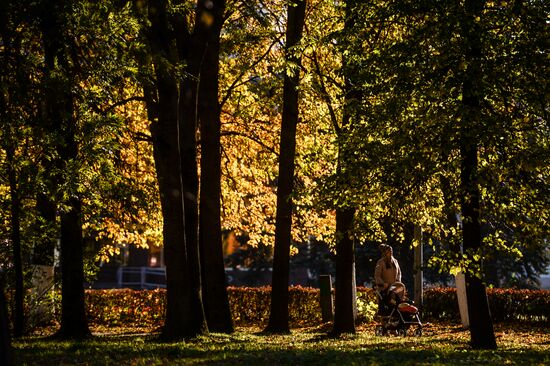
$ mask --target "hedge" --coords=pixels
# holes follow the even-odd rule
[[[549,320],[550,308],[550,291],[546,290],[495,289],[489,288],[487,292],[492,318],[494,322],[517,321],[546,322]],[[433,320],[455,320],[460,319],[459,311],[455,288],[432,288],[424,291],[424,295],[423,318]]]
[[[109,290],[86,290],[86,299],[88,319],[91,325],[116,326],[123,324],[137,326],[146,324],[156,326],[162,325],[165,305],[165,290],[144,290],[113,289]],[[251,325],[266,325],[269,316],[270,306],[270,287],[230,287],[228,291],[231,310],[235,324],[240,326]],[[301,326],[317,324],[321,322],[321,312],[319,302],[319,290],[315,289],[296,286],[289,289],[289,299],[290,305],[289,317],[292,326]]]
[[[165,303],[165,290],[140,290],[115,289],[111,290],[86,290],[86,301],[90,325],[116,326],[120,325],[135,326],[159,326],[163,323]],[[488,289],[487,292],[494,322],[515,321],[547,322],[550,306],[550,290],[541,290]],[[251,288],[247,287],[229,287],[230,306],[236,326],[256,325],[265,326],[269,318],[270,287]],[[292,286],[289,291],[290,301],[289,315],[291,327],[321,324],[321,312],[319,302],[319,289]],[[456,288],[432,288],[424,290],[424,304],[422,310],[422,321],[459,321],[460,317],[456,297]],[[358,294],[362,299],[375,300],[375,295],[371,288],[358,288]]]

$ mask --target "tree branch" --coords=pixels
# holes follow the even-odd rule
[[[221,133],[221,136],[239,136],[244,137],[255,142],[259,145],[273,154],[278,157],[280,155],[277,151],[270,147],[266,145],[259,139],[255,137],[236,131],[226,131]]]
[[[229,88],[228,88],[224,97],[220,103],[220,107],[221,109],[230,97],[233,90],[242,85],[246,84],[249,80],[239,82],[245,74],[247,72],[252,69],[256,66],[268,56],[270,52],[274,45],[278,43],[278,40],[271,43],[266,52],[255,61],[235,79]]]

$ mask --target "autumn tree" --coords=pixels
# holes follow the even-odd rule
[[[221,109],[219,98],[219,83],[220,35],[226,15],[225,1],[199,2],[194,35],[197,46],[196,55],[201,57],[200,65],[197,69],[198,74],[193,76],[198,80],[197,113],[197,119],[200,126],[200,176],[199,239],[202,279],[203,299],[208,326],[210,330],[220,332],[233,332],[233,327],[226,284],[222,247],[221,202]]]
[[[29,128],[24,124],[25,116],[32,115],[33,111],[28,109],[29,93],[25,92],[25,87],[30,87],[31,83],[26,73],[26,65],[22,57],[22,45],[24,38],[22,30],[17,31],[17,26],[20,22],[21,8],[10,2],[4,2],[0,8],[0,39],[4,46],[0,55],[4,67],[0,79],[0,103],[1,147],[4,157],[2,167],[2,174],[6,176],[9,195],[9,238],[12,248],[12,259],[15,283],[14,302],[14,336],[19,337],[23,335],[24,329],[24,294],[23,257],[21,231],[21,219],[23,208],[23,194],[22,183],[25,174],[24,163],[28,149],[23,146],[25,138],[29,138]]]
[[[532,89],[547,90],[547,80],[537,77],[545,67],[540,39],[544,6],[537,2],[522,6],[500,3],[467,2],[463,4],[443,2],[429,3],[381,3],[373,1],[357,9],[365,14],[357,24],[355,33],[365,37],[354,43],[359,51],[375,45],[374,52],[356,52],[363,55],[354,59],[357,66],[356,81],[361,84],[362,93],[361,106],[362,122],[349,138],[356,150],[356,169],[375,173],[372,180],[378,187],[378,193],[398,216],[421,224],[432,241],[446,240],[451,248],[441,251],[432,260],[454,273],[459,269],[467,273],[470,302],[472,347],[495,348],[494,336],[480,268],[483,260],[499,252],[521,254],[519,243],[538,246],[543,243],[539,229],[547,226],[546,216],[532,213],[543,212],[541,197],[546,191],[539,183],[548,180],[543,171],[548,145],[544,138],[546,98],[532,99],[539,94]],[[507,234],[499,223],[513,227],[513,240],[503,240]],[[357,200],[367,198],[359,191],[367,192],[365,185],[356,184]],[[450,219],[458,212],[462,227],[458,228]],[[530,173],[525,169],[526,159],[531,161]],[[531,151],[539,151],[538,159],[532,159]],[[491,227],[483,237],[481,227]]]
[[[282,119],[279,152],[279,172],[277,182],[277,200],[274,255],[272,278],[271,304],[269,321],[266,332],[281,333],[289,332],[289,323],[288,312],[289,300],[288,296],[290,248],[292,237],[291,233],[292,223],[292,197],[294,178],[294,163],[296,147],[296,131],[299,118],[298,96],[300,59],[297,48],[302,36],[306,7],[306,0],[288,4],[287,13],[287,23],[285,48],[286,66],[284,82]]]

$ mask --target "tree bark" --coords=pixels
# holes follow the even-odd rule
[[[7,310],[7,305],[5,300],[4,291],[4,283],[2,278],[0,276],[0,365],[11,366],[15,364],[12,351]]]
[[[61,171],[66,170],[67,163],[78,159],[78,147],[75,137],[76,125],[72,92],[72,73],[63,32],[64,17],[67,13],[67,3],[63,1],[58,1],[54,3],[42,4],[52,9],[44,9],[43,16],[41,20],[45,60],[45,97],[47,125],[51,127],[50,132],[56,135],[56,147],[57,155],[54,164]],[[66,192],[70,197],[63,202],[64,208],[60,216],[60,241],[61,251],[60,258],[62,274],[62,293],[61,326],[57,335],[64,338],[82,338],[90,335],[86,316],[84,296],[83,249],[82,218],[81,202],[76,192]],[[64,186],[66,182],[64,177],[60,174],[58,185]]]
[[[4,123],[4,138],[1,145],[6,155],[5,168],[8,179],[10,198],[9,204],[10,210],[10,239],[12,247],[12,261],[14,269],[15,290],[14,299],[15,304],[13,315],[14,336],[19,337],[23,335],[25,325],[24,306],[24,294],[23,271],[21,243],[21,224],[20,220],[21,206],[21,199],[18,184],[19,178],[16,169],[17,165],[16,158],[17,139],[16,135],[18,127],[7,124],[13,117],[10,102],[12,92],[10,74],[20,75],[19,67],[20,59],[20,40],[16,42],[13,27],[9,26],[14,22],[9,22],[8,15],[12,10],[13,5],[7,1],[0,6],[0,33],[1,41],[4,46],[4,58],[8,64],[0,79],[5,89],[0,95],[0,118]],[[14,82],[18,83],[20,78],[16,78]],[[13,67],[9,67],[12,62],[14,63]]]
[[[466,253],[477,251],[482,245],[480,221],[480,194],[478,176],[478,159],[477,154],[479,138],[477,132],[480,128],[479,124],[480,112],[480,103],[482,96],[481,73],[481,60],[482,54],[479,21],[485,2],[478,0],[466,0],[464,5],[465,15],[462,26],[462,31],[465,44],[465,62],[467,66],[462,87],[463,110],[460,129],[461,175],[461,206],[463,226],[462,230],[463,248]],[[497,348],[494,332],[485,286],[481,278],[467,271],[466,276],[466,289],[472,348],[481,349],[493,349]]]
[[[355,265],[355,254],[354,241],[351,232],[356,209],[353,205],[336,209],[336,231],[335,235],[336,245],[335,313],[333,329],[328,333],[332,336],[337,336],[343,333],[355,333],[356,298]],[[344,54],[342,70],[345,80],[344,108],[341,125],[336,132],[341,139],[349,129],[352,123],[354,105],[360,100],[361,96],[357,90],[353,88],[351,78],[354,74],[348,59]],[[339,142],[338,150],[337,175],[346,174],[346,168],[350,162],[348,147]],[[353,10],[354,0],[345,0],[345,19],[344,30],[349,31],[355,20]]]
[[[335,337],[343,333],[355,333],[355,285],[354,270],[355,266],[354,243],[351,233],[355,209],[351,208],[336,210],[336,255],[335,308],[334,325],[330,333]]]
[[[82,218],[81,203],[79,198],[73,197],[67,203],[67,210],[61,214],[60,227],[60,231],[61,253],[60,257],[62,277],[62,294],[61,327],[57,335],[63,338],[84,338],[91,335],[88,326],[85,305],[85,297],[83,285],[84,281],[83,258],[83,238],[81,216]]]
[[[203,295],[203,300],[208,327],[212,331],[230,333],[234,331],[229,305],[225,274],[222,245],[221,222],[221,148],[220,135],[221,131],[220,106],[218,99],[219,87],[219,68],[220,34],[224,18],[225,0],[216,0],[211,2],[205,1],[199,1],[199,5],[194,35],[201,58],[197,76],[198,84],[198,103],[197,108],[201,139],[201,175],[200,180],[199,233],[200,260]]]
[[[17,184],[17,174],[15,170],[15,153],[13,145],[13,139],[9,138],[8,145],[6,151],[8,166],[8,174],[10,190],[10,210],[11,218],[10,237],[13,250],[13,260],[15,280],[15,307],[13,316],[14,322],[14,330],[13,328],[14,337],[20,337],[23,335],[25,326],[24,305],[24,294],[23,271],[21,245],[21,234],[20,223],[21,201],[19,195]]]
[[[285,72],[283,96],[283,107],[281,131],[277,201],[274,256],[273,264],[271,302],[269,322],[265,331],[271,333],[289,333],[289,295],[288,291],[290,247],[292,238],[291,232],[292,224],[292,197],[295,165],[296,131],[299,117],[298,96],[300,58],[293,49],[301,40],[305,18],[306,0],[296,0],[294,4],[289,4],[287,9],[288,15],[285,51],[286,62],[293,68]]]
[[[153,139],[154,155],[160,192],[163,217],[163,236],[166,264],[167,290],[167,301],[165,322],[161,337],[167,340],[176,340],[195,336],[207,331],[200,291],[200,273],[198,251],[198,221],[196,193],[198,189],[194,115],[188,116],[195,109],[189,105],[189,99],[193,100],[193,88],[187,88],[185,84],[179,85],[178,77],[168,65],[176,65],[184,60],[189,50],[189,33],[183,17],[169,17],[165,1],[152,1],[149,5],[149,19],[152,26],[146,31],[152,55],[152,61],[155,66],[155,78],[154,85],[145,82],[144,86]]]

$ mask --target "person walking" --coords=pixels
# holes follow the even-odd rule
[[[374,277],[376,285],[381,292],[386,292],[393,283],[397,282],[401,282],[401,272],[399,264],[397,260],[393,256],[393,248],[389,245],[383,244],[379,246],[381,253],[382,257],[378,261],[375,268],[375,273]]]

